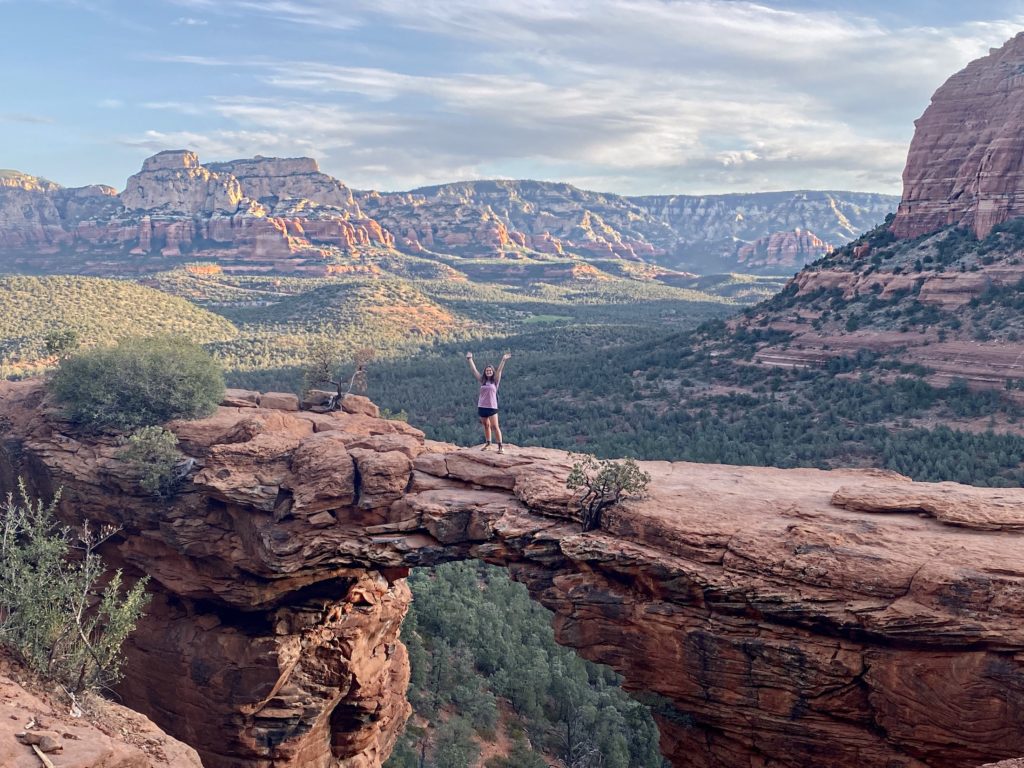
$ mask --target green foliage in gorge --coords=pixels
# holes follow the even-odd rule
[[[481,564],[454,563],[432,569],[414,571],[409,581],[416,598],[403,625],[403,641],[407,645],[413,670],[409,694],[417,715],[432,724],[428,729],[407,729],[387,768],[420,768],[420,755],[425,757],[424,768],[467,768],[478,752],[478,740],[493,740],[500,729],[513,741],[512,754],[495,760],[493,765],[542,766],[546,755],[578,768],[601,765],[605,768],[662,768],[657,729],[647,709],[627,696],[618,685],[618,676],[608,668],[589,663],[554,642],[550,612],[531,600],[524,586],[512,582],[503,570]]]
[[[73,530],[58,525],[55,514],[56,500],[48,504],[30,498],[22,484],[19,499],[9,495],[0,513],[0,643],[14,652],[31,670],[64,686],[73,693],[110,685],[121,679],[121,645],[134,628],[146,605],[145,579],[124,590],[121,571],[109,574],[96,548],[117,530],[109,528]],[[77,548],[77,557],[70,557]]]
[[[197,418],[209,415],[223,398],[224,380],[220,366],[202,347],[180,338],[163,336],[159,337],[125,339],[115,346],[95,348],[79,352],[63,362],[50,384],[51,390],[73,422],[92,429],[110,428],[126,430],[158,424],[177,418]]]

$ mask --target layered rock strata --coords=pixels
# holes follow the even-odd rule
[[[351,400],[346,413],[321,414],[258,408],[255,396],[239,392],[209,420],[170,424],[196,465],[181,493],[165,505],[143,496],[112,439],[77,436],[46,404],[38,383],[0,384],[0,409],[5,425],[0,475],[5,489],[23,474],[40,494],[63,486],[62,511],[69,520],[96,519],[125,526],[106,554],[115,561],[153,578],[154,606],[132,640],[124,700],[197,748],[207,767],[377,766],[389,750],[409,711],[403,695],[409,667],[397,631],[409,596],[402,577],[412,567],[471,557],[506,567],[554,614],[558,640],[624,674],[626,687],[651,705],[661,729],[663,751],[675,766],[956,768],[1024,754],[1024,569],[1018,556],[1024,491],[916,483],[889,472],[793,470],[656,462],[642,464],[653,477],[650,495],[608,512],[601,531],[580,533],[564,483],[573,458],[559,451],[513,448],[503,456],[432,443],[404,423],[379,419],[371,403]]]
[[[192,258],[217,259],[225,269],[328,275],[333,256],[350,257],[393,248],[393,237],[377,222],[363,215],[347,187],[319,170],[314,159],[256,158],[204,166],[190,150],[164,151],[144,161],[141,171],[129,178],[121,195],[109,187],[97,186],[69,189],[21,174],[0,175],[0,250],[10,251],[12,262],[34,267],[62,263],[56,256],[74,254],[116,256],[115,260],[92,265],[90,271],[120,271],[135,264],[143,272]]]
[[[758,239],[752,243],[739,247],[736,255],[745,267],[756,268],[776,267],[781,268],[798,268],[832,251],[832,246],[824,242],[812,232],[797,228],[791,231],[774,233]]]
[[[881,222],[897,202],[891,196],[841,192],[789,192],[740,195],[627,197],[586,191],[567,184],[519,180],[493,180],[438,185],[395,194],[356,193],[361,207],[395,234],[397,247],[413,253],[435,252],[461,255],[542,256],[639,261],[706,272],[739,270],[774,271],[798,268]]]
[[[116,274],[161,269],[188,259],[217,259],[225,269],[325,274],[347,262],[396,248],[415,255],[484,256],[544,261],[574,259],[698,267],[701,271],[726,272],[738,269],[768,271],[798,267],[882,220],[897,202],[889,196],[839,192],[793,192],[744,195],[628,197],[586,191],[568,184],[506,180],[454,183],[400,193],[354,192],[337,179],[321,172],[313,158],[255,158],[205,164],[190,150],[169,150],[146,159],[139,173],[130,176],[122,193],[100,185],[71,189],[14,171],[0,171],[0,251],[16,265],[34,269]]]
[[[917,237],[953,224],[969,228],[982,238],[996,225],[1011,218],[1024,215],[1024,134],[1020,129],[1020,116],[1024,106],[1024,33],[1020,34],[952,76],[937,90],[924,114],[918,119],[903,176],[904,192],[892,229],[899,238]]]

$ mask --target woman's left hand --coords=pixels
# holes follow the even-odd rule
[[[511,354],[509,353],[505,353],[502,358],[503,361],[507,360],[511,358]]]

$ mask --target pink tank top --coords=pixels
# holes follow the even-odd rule
[[[478,400],[478,407],[496,409],[498,408],[497,396],[498,384],[493,382],[489,382],[481,385]]]

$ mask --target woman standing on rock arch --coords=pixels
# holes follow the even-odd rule
[[[511,358],[511,354],[505,353],[502,357],[497,369],[489,365],[485,367],[483,374],[478,371],[474,361],[472,352],[466,352],[466,358],[472,373],[474,377],[480,385],[478,400],[478,415],[484,431],[485,442],[480,450],[488,450],[492,442],[492,434],[497,441],[497,453],[504,453],[502,437],[499,424],[497,394],[506,361]]]

